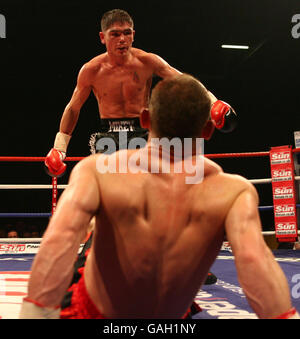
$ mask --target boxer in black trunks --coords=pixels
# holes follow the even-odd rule
[[[128,149],[129,143],[133,138],[141,138],[145,140],[144,147],[146,143],[148,138],[148,130],[144,129],[140,126],[139,118],[130,118],[128,119],[105,119],[101,120],[100,127],[100,131],[91,135],[89,143],[90,149],[91,154],[101,153],[105,153],[109,154],[120,149]],[[108,145],[102,140],[105,138],[110,138],[114,141],[114,145],[116,146],[114,150],[108,150]]]
[[[72,134],[77,124],[81,108],[92,91],[97,101],[101,120],[101,124],[108,126],[111,119],[120,119],[126,121],[130,119],[138,119],[143,109],[148,107],[153,75],[163,79],[175,77],[183,74],[157,55],[132,47],[135,33],[132,19],[126,11],[116,9],[108,12],[103,15],[101,23],[100,41],[106,46],[107,52],[97,56],[85,64],[81,69],[78,75],[77,84],[72,96],[63,113],[60,123],[59,131],[56,136],[54,146],[47,155],[45,163],[49,173],[54,176],[62,175],[66,169],[66,165],[63,163]],[[217,128],[222,131],[227,132],[231,131],[234,126],[236,115],[230,106],[217,98],[208,91],[211,103],[211,129]]]

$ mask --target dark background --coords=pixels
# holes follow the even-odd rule
[[[0,110],[1,114],[0,145],[0,156],[45,156],[53,145],[62,113],[73,92],[78,72],[82,65],[98,54],[105,52],[105,47],[99,42],[100,20],[104,12],[114,8],[126,9],[134,18],[136,34],[134,47],[158,54],[176,68],[196,76],[219,98],[230,103],[239,115],[239,126],[233,133],[226,135],[216,132],[211,141],[205,144],[205,153],[267,151],[273,146],[294,145],[293,132],[300,129],[299,88],[300,72],[300,39],[293,39],[291,32],[293,25],[292,16],[300,12],[300,1],[284,0],[211,0],[207,1],[195,0],[176,1],[160,0],[95,1],[63,0],[0,0],[0,13],[5,15],[7,23],[7,38],[0,40]],[[51,191],[0,191],[0,212],[49,212],[51,205]],[[99,123],[98,110],[95,99],[92,95],[84,106],[68,150],[68,156],[85,156],[89,154],[88,141],[90,134],[97,131]],[[1,184],[50,184],[52,180],[45,174],[42,163],[0,163]],[[250,179],[271,177],[268,158],[217,160],[227,171],[241,174]],[[258,187],[262,205],[272,205],[271,186]],[[224,44],[245,44],[250,46],[249,50],[225,50],[220,47]],[[69,164],[68,172],[58,183],[66,183],[73,164]],[[272,213],[265,222],[265,228],[272,226]]]

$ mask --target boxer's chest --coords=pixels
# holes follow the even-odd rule
[[[122,100],[127,100],[131,101],[145,95],[145,91],[149,91],[149,79],[152,79],[152,75],[150,71],[147,70],[143,64],[138,62],[131,65],[126,66],[114,67],[110,67],[102,69],[97,76],[94,82],[94,92],[96,91],[98,97],[102,99],[107,98],[113,99],[117,101]]]

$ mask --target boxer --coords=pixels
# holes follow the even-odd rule
[[[78,75],[77,84],[70,101],[67,105],[61,118],[59,131],[56,136],[54,145],[46,157],[45,164],[49,173],[54,176],[61,176],[67,168],[63,161],[66,156],[68,145],[78,120],[81,108],[92,91],[98,103],[100,118],[100,131],[93,134],[89,142],[91,153],[105,152],[105,149],[97,148],[98,141],[104,137],[110,137],[117,141],[114,134],[121,131],[129,133],[128,140],[132,137],[140,136],[147,139],[147,132],[139,125],[139,117],[142,110],[148,107],[149,97],[154,74],[164,79],[183,74],[157,55],[132,47],[135,34],[133,21],[129,14],[122,10],[117,9],[108,12],[103,15],[101,22],[100,40],[106,47],[106,52],[92,59],[83,66]],[[234,129],[236,122],[236,114],[229,104],[218,99],[209,91],[211,106],[211,120],[203,134],[206,139],[210,138],[215,127],[221,131],[228,132]]]
[[[158,160],[163,161],[163,150],[157,149],[151,141],[158,138],[190,138],[194,143],[201,137],[204,127],[210,118],[210,98],[206,89],[199,81],[187,74],[173,78],[161,81],[152,93],[149,111],[144,110],[141,117],[141,123],[150,133],[146,147],[136,150],[123,150],[111,155],[95,155],[82,160],[72,171],[68,187],[63,193],[45,234],[39,251],[34,260],[28,287],[28,295],[23,302],[19,318],[57,318],[60,314],[60,302],[67,289],[72,278],[72,266],[76,258],[80,240],[85,233],[90,219],[96,218],[92,246],[78,283],[73,286],[73,293],[68,317],[79,318],[182,318],[205,280],[210,267],[216,259],[224,239],[225,231],[233,251],[238,277],[249,303],[259,318],[299,318],[299,314],[292,306],[287,279],[263,239],[258,209],[258,195],[253,185],[241,176],[226,174],[216,163],[204,158],[204,178],[199,184],[186,185],[186,176],[194,174],[182,167],[182,171],[175,171],[179,161],[195,161],[201,156],[195,147],[183,160],[170,154],[170,173],[160,172],[151,173],[152,152],[158,154]],[[133,155],[141,159],[149,157],[148,170],[132,173],[100,173],[97,169],[98,160],[120,159],[125,157],[130,160]]]
[[[116,150],[126,148],[133,137],[140,137],[147,140],[148,136],[148,131],[140,126],[139,117],[141,112],[148,104],[153,75],[163,78],[169,78],[183,74],[157,55],[132,47],[135,33],[133,20],[127,12],[117,9],[108,12],[103,15],[101,22],[100,40],[106,47],[106,53],[100,55],[87,62],[81,69],[78,76],[77,84],[72,97],[65,109],[60,122],[60,129],[56,136],[54,145],[46,157],[45,164],[49,175],[60,176],[66,171],[66,164],[63,162],[66,156],[67,148],[77,123],[81,108],[92,91],[97,101],[101,119],[99,131],[92,134],[89,143],[91,154],[111,152],[100,142],[105,138],[111,138],[116,146]],[[236,124],[236,114],[229,104],[217,99],[212,93],[208,92],[210,98],[211,108],[210,120],[203,132],[203,137],[209,141],[215,128],[223,132],[229,132],[233,130]],[[210,284],[216,283],[217,278],[210,272],[205,283]],[[119,144],[119,136],[126,134],[126,142]]]

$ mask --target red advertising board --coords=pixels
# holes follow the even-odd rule
[[[298,237],[297,212],[296,207],[296,197],[293,155],[291,146],[272,147],[270,153],[270,158],[272,178],[273,201],[274,207],[275,231],[277,240],[280,242],[293,242],[297,241]]]

